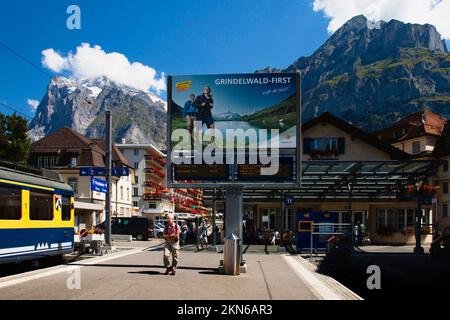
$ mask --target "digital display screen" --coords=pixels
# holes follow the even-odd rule
[[[176,181],[189,180],[204,180],[225,181],[229,180],[229,169],[228,165],[224,165],[214,164],[210,165],[204,164],[183,164],[179,165],[174,165],[174,178]]]

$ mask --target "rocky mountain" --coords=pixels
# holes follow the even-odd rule
[[[427,108],[446,117],[450,117],[450,60],[445,42],[433,25],[406,24],[395,20],[373,24],[362,15],[351,19],[337,31],[311,56],[300,58],[284,69],[269,67],[256,72],[289,72],[300,71],[302,79],[302,100],[303,120],[307,121],[315,116],[327,111],[347,120],[366,130],[380,129],[419,109]],[[30,125],[30,138],[36,140],[63,127],[70,127],[90,137],[104,137],[104,111],[106,107],[111,108],[113,117],[113,134],[116,142],[150,143],[164,149],[166,134],[166,103],[156,96],[115,83],[106,78],[81,81],[59,77],[51,81]],[[231,121],[238,117],[230,113],[218,116]],[[179,114],[182,109],[178,107]]]
[[[70,127],[81,133],[93,138],[104,137],[105,128],[104,117],[104,112],[107,107],[112,111],[113,126],[112,128],[114,140],[121,143],[123,138],[128,143],[151,143],[158,147],[163,149],[166,135],[166,103],[157,96],[122,85],[116,83],[104,77],[93,80],[87,80],[79,81],[62,77],[56,77],[49,84],[45,95],[37,108],[35,116],[30,124],[29,136],[34,141],[63,127]]]
[[[445,116],[450,116],[450,60],[445,42],[434,26],[430,25],[406,24],[395,20],[373,24],[363,16],[357,16],[350,20],[331,36],[318,50],[308,57],[301,57],[285,69],[278,69],[269,67],[256,72],[291,72],[300,71],[302,79],[302,103],[303,117],[305,121],[321,113],[328,111],[368,130],[379,129],[396,121],[400,118],[419,109],[427,108]]]

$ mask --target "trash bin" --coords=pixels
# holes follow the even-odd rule
[[[225,237],[224,242],[224,258],[223,262],[224,274],[229,275],[239,275],[240,273],[241,252],[240,241],[239,237],[233,233]]]

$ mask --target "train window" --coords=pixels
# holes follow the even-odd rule
[[[0,186],[0,220],[20,220],[22,215],[21,210],[21,189],[16,188],[6,187]]]
[[[65,221],[70,221],[71,219],[71,206],[70,197],[64,196],[62,196],[62,220]]]
[[[49,193],[30,191],[30,220],[53,220],[53,194]]]

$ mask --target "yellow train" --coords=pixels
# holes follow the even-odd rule
[[[0,263],[20,262],[26,260],[34,260],[52,256],[60,256],[73,251],[74,243],[74,202],[73,191],[71,187],[55,179],[47,178],[41,175],[25,172],[6,167],[0,166]]]

